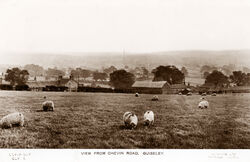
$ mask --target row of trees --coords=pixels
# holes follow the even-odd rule
[[[70,75],[74,77],[75,78],[83,78],[85,79],[92,76],[94,80],[106,80],[112,72],[116,71],[117,69],[116,67],[112,66],[105,68],[102,69],[102,72],[96,71],[92,71],[88,69],[84,69],[80,68],[73,69],[69,68],[68,70],[66,69],[57,69],[56,67],[54,68],[49,68],[46,70],[42,67],[38,65],[30,64],[26,65],[22,68],[28,71],[30,76],[44,76],[48,78],[53,77],[64,76],[66,72],[66,71],[70,71]],[[144,67],[140,67],[130,68],[127,66],[125,66],[125,70],[133,74],[134,74],[136,80],[147,80],[152,77],[153,77],[154,74],[149,72],[149,70],[148,69]],[[186,77],[188,73],[186,68],[184,67],[182,67],[181,72],[184,73],[184,74]]]
[[[89,70],[78,68],[70,72],[75,77],[88,77],[92,74],[94,80],[106,80],[108,77],[110,80],[110,82],[115,88],[122,89],[130,88],[135,81],[136,76],[132,73],[125,70],[118,70],[114,67],[110,66],[112,67],[105,69],[106,73],[102,72],[93,72]],[[235,83],[237,86],[250,85],[250,73],[245,73],[241,71],[233,71],[229,77],[220,71],[214,70],[210,73],[208,73],[205,79],[205,83],[210,83],[216,86],[227,86],[231,83]],[[178,84],[182,83],[185,79],[185,75],[183,71],[183,67],[180,71],[176,66],[170,65],[168,66],[159,66],[152,70],[153,76],[154,74],[153,81],[166,81],[170,84]],[[18,68],[7,69],[6,73],[5,80],[10,82],[11,85],[23,85],[27,82],[29,74],[28,70],[21,70]],[[49,68],[48,70],[51,75],[57,75],[55,74],[64,75],[60,71],[56,71],[56,69],[50,70]],[[145,75],[149,73],[145,69]]]
[[[89,70],[79,68],[71,70],[71,75],[76,78],[81,77],[86,78],[92,75],[94,80],[105,80],[110,77],[110,83],[116,88],[129,88],[135,82],[135,78],[136,78],[134,74],[125,70],[118,70],[114,67],[112,66],[103,70],[106,72],[93,72]],[[153,81],[167,81],[171,84],[173,84],[182,83],[185,77],[184,73],[174,66],[160,66],[155,69],[152,72],[154,75]],[[18,68],[7,69],[5,79],[6,81],[10,81],[11,85],[23,85],[27,82],[29,74],[30,73],[26,70],[21,70]],[[51,76],[58,76],[63,75],[65,74],[61,71],[57,69],[51,69],[49,68],[47,73]],[[134,69],[137,70],[142,70],[142,76],[144,79],[148,78],[149,73],[147,69],[145,68],[141,68],[143,69]]]
[[[234,64],[230,64],[228,65],[224,65],[220,67],[211,66],[207,65],[202,66],[200,70],[200,71],[203,76],[203,78],[206,78],[208,75],[209,74],[215,70],[219,71],[228,76],[229,76],[235,71],[239,71],[239,67],[238,69]],[[242,72],[248,74],[246,73],[250,73],[250,69],[246,67],[242,67]]]
[[[228,87],[229,83],[233,83],[237,85],[238,86],[250,85],[250,73],[244,73],[241,71],[233,71],[231,75],[229,77],[224,74],[221,71],[215,70],[214,71],[210,73],[206,76],[205,83],[211,83],[215,85],[216,86],[220,86],[227,85]]]
[[[173,84],[183,83],[185,77],[184,73],[174,66],[160,66],[155,69],[151,70],[154,75],[153,81],[168,81],[168,83]],[[110,82],[115,88],[120,89],[125,89],[130,88],[135,81],[135,76],[133,73],[125,71],[126,70],[117,70],[110,74]]]
[[[25,65],[23,68],[23,69],[28,71],[30,76],[41,76],[52,77],[61,76],[59,75],[63,76],[65,75],[65,71],[55,68],[57,67],[53,68],[48,68],[46,71],[42,66],[31,64],[27,64],[29,65]]]

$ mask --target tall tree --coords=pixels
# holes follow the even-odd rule
[[[222,85],[227,84],[229,83],[228,78],[228,77],[221,72],[216,70],[213,71],[213,72],[209,74],[206,78],[205,83],[211,83],[215,85],[216,86],[224,86]]]
[[[8,69],[7,69],[6,73],[5,80],[10,82],[11,85],[25,85],[26,81],[27,82],[29,74],[27,70],[20,70],[19,68],[15,67],[16,68]]]
[[[184,74],[177,68],[174,66],[170,65],[168,66],[160,66],[153,70],[152,73],[154,73],[154,79],[152,80],[157,81],[166,81],[170,84],[176,84],[183,83],[183,82],[185,78]]]
[[[110,74],[110,81],[111,85],[112,85],[117,89],[126,89],[131,88],[132,85],[135,81],[135,76],[131,73],[128,72],[124,70],[117,70]]]
[[[249,85],[249,75],[244,73],[241,71],[233,71],[233,74],[231,75],[230,76],[231,81],[237,85],[240,86],[245,85]]]

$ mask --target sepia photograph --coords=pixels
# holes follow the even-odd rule
[[[92,157],[105,162],[105,158],[127,158],[134,161],[143,156],[147,161],[157,160],[162,161],[173,159],[186,160],[187,155],[198,154],[195,160],[220,160],[243,161],[250,148],[250,0],[89,0],[0,0],[0,161],[36,161],[39,155],[45,158],[53,152],[54,162],[59,155],[63,161],[89,161]]]

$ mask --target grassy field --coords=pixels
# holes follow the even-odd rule
[[[246,148],[250,149],[250,94],[231,94],[227,95],[207,96],[210,105],[210,109],[198,109],[197,106],[201,96],[197,95],[190,96],[168,95],[159,95],[159,101],[151,101],[152,95],[141,95],[137,98],[132,94],[81,93],[41,92],[18,92],[0,91],[0,117],[12,112],[19,111],[25,115],[25,126],[8,129],[0,129],[0,147],[3,148],[167,148],[175,148],[192,149],[196,148],[217,149],[242,149]],[[139,119],[138,127],[134,130],[128,130],[124,129],[122,118],[124,112],[131,111],[136,113]],[[153,110],[155,114],[155,125],[150,128],[145,128],[142,123],[143,115],[146,110]],[[47,96],[47,98],[54,101],[55,105],[55,112],[43,112],[41,105],[44,100],[42,96]]]

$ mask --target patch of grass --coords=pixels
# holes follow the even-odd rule
[[[200,100],[200,96],[159,95],[159,101],[151,101],[152,95],[141,94],[140,97],[134,97],[134,94],[82,93],[42,92],[16,92],[0,91],[0,117],[12,112],[18,111],[23,113],[25,117],[25,127],[14,127],[10,129],[0,129],[0,147],[3,148],[103,148],[153,148],[210,149],[239,149],[250,148],[250,94],[231,95],[217,95],[216,97],[206,96],[211,106],[207,109],[198,109],[197,106]],[[122,117],[125,111],[132,111],[138,116],[139,120],[138,127],[134,130],[128,130],[124,128]],[[151,127],[143,127],[143,115],[146,110],[152,110],[155,114],[155,124]],[[42,109],[43,96],[47,96],[47,99],[55,101],[55,112],[43,112]]]

